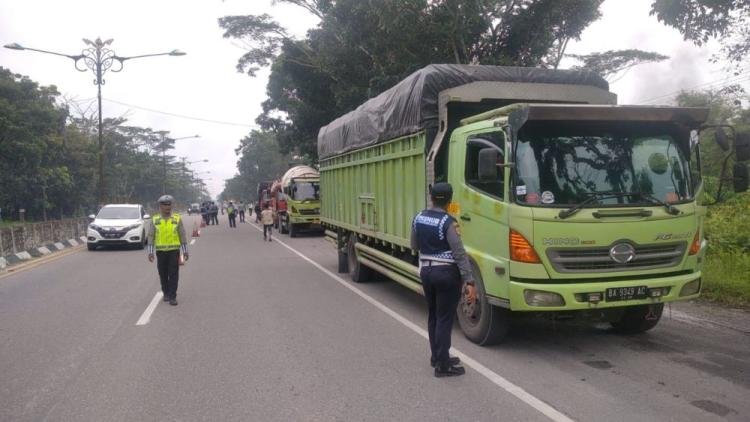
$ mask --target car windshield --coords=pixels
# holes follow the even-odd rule
[[[292,189],[292,198],[297,201],[312,200],[319,200],[319,182],[295,182]]]
[[[137,219],[141,217],[138,208],[132,207],[118,207],[115,206],[111,207],[106,207],[102,208],[96,218],[103,219]]]
[[[567,122],[529,122],[518,132],[516,152],[516,198],[522,204],[549,206],[571,206],[587,200],[595,193],[623,193],[636,192],[651,196],[667,203],[676,203],[691,199],[693,194],[689,164],[681,147],[675,138],[679,136],[674,128],[662,125],[637,124],[614,125]],[[645,205],[643,196],[633,195],[629,196],[615,195],[592,202],[592,206],[636,204]]]

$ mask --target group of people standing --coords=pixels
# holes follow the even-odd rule
[[[214,201],[206,201],[201,204],[200,208],[200,212],[203,220],[206,225],[218,225],[218,216],[219,208]]]

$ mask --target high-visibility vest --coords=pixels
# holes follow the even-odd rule
[[[178,230],[178,226],[181,219],[179,214],[174,213],[168,218],[164,218],[159,215],[153,217],[154,232],[154,246],[157,251],[165,251],[176,250],[180,248],[180,238]]]

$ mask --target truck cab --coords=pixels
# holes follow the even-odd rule
[[[322,231],[320,216],[320,177],[317,170],[308,166],[300,165],[289,169],[281,179],[280,186],[286,207],[283,213],[279,213],[279,232],[295,237],[303,230],[312,231]]]

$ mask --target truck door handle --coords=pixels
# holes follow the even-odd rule
[[[471,217],[468,215],[465,214],[460,216],[460,219],[466,221],[471,221]]]

